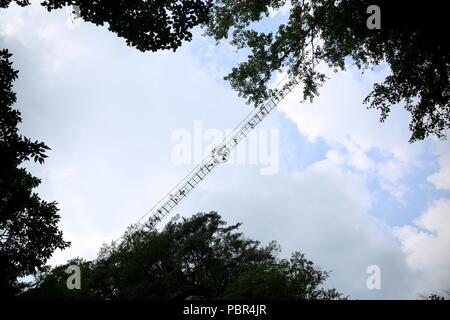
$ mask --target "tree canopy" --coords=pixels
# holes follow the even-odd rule
[[[121,244],[103,247],[96,261],[88,261],[77,259],[70,261],[65,265],[44,272],[39,275],[33,288],[23,295],[30,298],[103,299],[183,299],[194,296],[201,299],[339,299],[344,297],[334,289],[326,289],[322,287],[330,273],[318,268],[302,254],[295,252],[290,259],[278,259],[279,247],[273,242],[264,247],[257,241],[246,238],[238,230],[240,224],[228,226],[216,212],[198,214],[189,219],[168,223],[163,230],[147,229],[131,229],[126,233]],[[81,290],[69,290],[66,285],[67,274],[65,270],[72,263],[81,267]]]
[[[402,102],[410,115],[411,142],[430,136],[445,137],[445,131],[450,128],[450,40],[442,32],[449,29],[449,20],[445,2],[439,1],[339,0],[292,0],[289,18],[275,30],[268,32],[258,31],[258,23],[269,15],[270,11],[285,5],[287,0],[242,1],[216,0],[213,4],[206,32],[218,41],[227,39],[237,49],[247,49],[251,51],[247,60],[239,64],[226,78],[235,90],[250,103],[259,103],[270,96],[267,86],[275,71],[286,71],[291,78],[298,78],[304,85],[304,98],[311,99],[319,94],[318,89],[327,78],[315,67],[320,63],[324,63],[336,71],[345,69],[345,63],[347,58],[363,70],[385,62],[390,66],[391,72],[383,82],[375,84],[373,90],[364,101],[381,112],[381,121],[385,120],[394,105]],[[381,11],[381,29],[368,29],[367,24],[368,14],[366,10],[371,5],[378,5]]]
[[[65,249],[69,244],[63,240],[62,233],[57,226],[59,219],[58,210],[54,202],[49,203],[42,200],[33,190],[40,184],[40,180],[29,173],[22,167],[23,163],[31,159],[42,164],[46,156],[45,151],[49,149],[44,143],[37,141],[33,142],[28,138],[21,135],[18,130],[18,125],[21,121],[20,112],[12,108],[16,100],[16,95],[12,90],[12,86],[19,73],[12,68],[11,55],[7,50],[0,50],[0,195],[0,296],[10,296],[16,293],[20,287],[17,278],[33,273],[44,265],[46,261],[56,249]]]
[[[385,121],[394,106],[401,103],[411,115],[410,128],[411,134],[410,143],[433,135],[443,139],[450,126],[450,41],[442,32],[450,28],[445,1],[413,0],[290,0],[291,8],[286,22],[267,32],[259,31],[258,23],[268,17],[271,11],[286,5],[289,0],[258,0],[250,1],[216,0],[149,1],[141,0],[46,0],[41,3],[50,11],[71,5],[78,6],[80,16],[86,21],[99,25],[108,24],[109,30],[126,39],[127,44],[143,51],[166,49],[177,50],[183,42],[192,40],[192,27],[203,26],[207,34],[219,41],[228,39],[231,45],[238,49],[246,49],[250,51],[247,61],[242,62],[225,77],[236,91],[250,103],[258,104],[274,94],[267,86],[276,71],[286,71],[291,79],[296,78],[303,83],[303,99],[312,99],[319,94],[319,88],[327,78],[316,66],[322,63],[336,71],[345,69],[347,57],[363,71],[386,61],[392,71],[382,83],[376,83],[364,101],[370,107],[380,110],[380,120]],[[377,5],[381,11],[381,29],[371,29],[367,28],[368,6]],[[0,7],[6,7],[13,1],[23,6],[28,5],[28,0],[0,0]]]
[[[49,12],[67,6],[77,6],[77,12],[83,20],[102,26],[107,24],[110,31],[125,39],[127,44],[143,51],[155,51],[167,49],[174,50],[178,49],[184,41],[192,41],[192,28],[207,21],[211,0],[185,0],[179,1],[113,0],[46,0],[41,3]],[[0,0],[0,7],[7,7],[13,0]],[[29,4],[29,0],[14,0],[18,5],[25,6]]]
[[[142,51],[155,51],[163,49],[170,49],[175,50],[181,46],[183,41],[192,41],[192,35],[191,28],[206,22],[210,5],[210,0],[155,1],[137,0],[116,1],[112,0],[46,0],[42,3],[49,11],[69,5],[78,5],[80,16],[86,21],[99,25],[108,24],[109,30],[126,39],[126,43]]]
[[[14,2],[18,5],[24,7],[22,6],[26,6],[30,4],[29,0],[0,0],[0,8],[6,8],[11,4],[9,3]]]

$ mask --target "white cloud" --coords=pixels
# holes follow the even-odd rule
[[[382,188],[386,190],[396,199],[403,203],[404,203],[404,197],[409,188],[406,185],[401,183],[401,179],[405,176],[409,165],[406,165],[402,162],[397,159],[391,159],[377,164],[376,172],[379,177],[379,183]]]
[[[407,262],[412,269],[422,273],[421,282],[419,288],[422,294],[428,294],[432,292],[440,294],[442,290],[450,290],[450,284],[450,200],[443,199],[434,201],[425,213],[415,220],[415,225],[397,228],[395,232],[396,236],[400,239],[404,251],[407,256]]]
[[[355,169],[376,176],[380,186],[390,193],[397,200],[402,201],[407,189],[404,179],[410,171],[421,165],[419,159],[423,151],[423,143],[409,144],[409,114],[400,106],[394,106],[388,119],[383,123],[378,122],[379,114],[377,110],[367,110],[367,106],[363,104],[364,98],[370,93],[372,84],[383,80],[390,70],[386,65],[377,71],[367,71],[363,76],[354,66],[348,66],[348,71],[335,74],[322,67],[322,69],[330,78],[320,90],[320,96],[315,99],[313,103],[308,102],[300,104],[302,87],[298,88],[281,103],[280,110],[297,125],[299,131],[311,141],[322,137],[332,149],[345,151],[346,164]],[[379,154],[379,159],[374,158],[369,154],[374,151]]]
[[[450,143],[447,141],[441,143],[437,145],[436,149],[437,149],[436,153],[438,157],[439,167],[439,171],[433,174],[428,177],[428,181],[432,183],[437,189],[450,190]]]
[[[214,176],[214,180],[221,181],[221,188],[209,188],[214,182],[207,180],[200,190],[197,190],[179,212],[190,212],[216,210],[230,223],[242,221],[244,234],[267,243],[272,240],[277,240],[281,244],[284,257],[296,250],[306,253],[309,259],[324,270],[332,270],[331,276],[326,286],[334,287],[353,298],[413,298],[415,277],[405,262],[405,258],[397,244],[390,227],[370,214],[372,206],[372,197],[364,178],[363,174],[350,172],[342,169],[342,159],[337,152],[329,152],[325,160],[314,163],[305,170],[291,174],[266,177],[259,176],[256,169],[232,167],[223,167],[218,169]],[[366,286],[367,277],[366,270],[369,265],[379,265],[382,271],[382,290],[369,290]]]
[[[88,50],[83,41],[83,30],[69,30],[66,21],[69,16],[66,10],[59,10],[50,13],[39,3],[42,1],[32,1],[30,6],[21,7],[12,2],[9,8],[5,9],[6,13],[0,15],[0,34],[5,40],[9,40],[17,43],[31,51],[32,51],[37,63],[42,67],[55,71],[61,70],[65,64],[73,62],[87,54]],[[94,27],[85,23],[85,28]],[[39,46],[36,46],[36,42],[39,42]]]
[[[86,259],[97,256],[98,253],[103,244],[111,244],[111,239],[109,235],[101,235],[94,233],[79,233],[73,234],[67,231],[64,235],[64,240],[71,242],[71,250],[65,250],[63,251],[57,250],[51,259],[47,263],[51,265],[59,265],[67,263],[68,260],[78,257]]]
[[[25,20],[22,8],[13,3],[8,9],[9,13],[8,15],[0,15],[0,36],[7,38],[12,38],[16,37],[22,33],[25,24]],[[6,9],[1,9],[4,10]]]
[[[320,96],[312,103],[299,104],[301,88],[287,98],[279,108],[297,125],[299,131],[311,141],[321,138],[325,140],[330,148],[341,160],[337,165],[337,170],[349,167],[362,174],[361,178],[375,176],[380,187],[389,192],[391,196],[406,205],[405,196],[412,186],[406,184],[405,179],[410,174],[415,173],[424,166],[421,158],[424,154],[426,142],[409,144],[409,115],[399,106],[394,107],[388,120],[381,125],[377,120],[378,114],[372,110],[367,110],[361,102],[371,89],[371,83],[382,80],[388,70],[366,73],[363,81],[359,78],[358,71],[351,67],[347,72],[330,75],[331,78],[320,91]],[[410,294],[417,294],[425,289],[429,290],[448,287],[450,257],[449,253],[448,235],[450,228],[448,222],[450,212],[444,202],[437,202],[435,206],[423,217],[417,221],[419,227],[433,230],[437,235],[421,231],[417,227],[407,226],[393,230],[387,228],[385,240],[378,240],[377,245],[395,236],[400,237],[409,268],[403,266],[403,276],[409,278]],[[432,146],[436,147],[441,170],[427,178],[436,188],[445,189],[450,188],[450,155],[448,144],[434,142]],[[361,191],[354,190],[353,196],[357,198],[362,196]],[[338,179],[345,189],[346,178],[342,177]],[[358,220],[349,218],[352,224],[358,225]],[[393,271],[383,268],[385,274]],[[430,249],[435,243],[437,250]],[[395,251],[396,244],[389,248]],[[395,253],[396,259],[402,259]],[[326,192],[328,198],[332,193]],[[321,221],[327,221],[323,216]],[[379,248],[374,251],[380,253]],[[374,150],[377,154],[371,155]],[[366,230],[365,235],[371,232]]]

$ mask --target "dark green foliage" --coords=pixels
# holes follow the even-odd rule
[[[238,49],[248,48],[252,51],[247,60],[241,63],[226,78],[235,90],[249,102],[257,104],[268,97],[270,93],[266,86],[275,71],[287,70],[291,78],[298,77],[304,84],[304,98],[311,99],[318,94],[318,89],[325,79],[324,75],[316,70],[315,65],[323,61],[336,71],[345,68],[345,59],[349,56],[362,71],[386,60],[392,71],[385,81],[377,84],[365,100],[373,108],[380,109],[382,122],[388,116],[393,105],[402,102],[412,117],[410,125],[411,142],[433,135],[445,138],[445,132],[450,126],[450,38],[446,36],[450,23],[445,1],[338,0],[291,0],[292,8],[287,22],[279,26],[277,31],[264,33],[256,31],[254,23],[268,16],[270,8],[277,8],[285,4],[285,0],[246,1],[216,0],[213,6],[207,32],[217,40],[230,38],[230,43]],[[381,8],[381,30],[369,30],[365,24],[369,16],[366,12],[367,6],[376,4]]]
[[[86,299],[92,298],[87,281],[91,276],[93,267],[93,263],[80,258],[76,258],[68,261],[65,265],[58,266],[52,269],[48,266],[47,266],[37,273],[32,287],[30,288],[21,295],[21,298],[33,298],[40,297],[41,292],[45,292],[45,299],[59,299],[63,298],[76,300],[81,299],[85,300]],[[80,269],[80,274],[84,275],[81,279],[81,288],[76,290],[69,290],[66,284],[68,278],[73,272],[66,272],[67,268],[74,265],[78,266]]]
[[[296,252],[291,255],[291,260],[282,260],[275,263],[258,265],[250,270],[239,273],[238,277],[228,285],[224,297],[227,299],[281,299],[322,300],[341,299],[342,295],[334,289],[328,290],[319,287],[329,277],[329,272],[319,270],[314,266],[312,262],[307,260],[303,254]]]
[[[188,41],[192,40],[191,28],[206,22],[210,5],[210,0],[183,0],[179,1],[137,0],[47,0],[42,3],[49,11],[71,5],[78,5],[80,16],[86,21],[99,25],[108,24],[109,30],[126,39],[127,44],[143,51],[156,51],[162,49],[170,49],[175,50],[181,46],[183,41]]]
[[[294,253],[290,261],[277,259],[276,255],[278,248],[275,242],[264,248],[256,241],[248,239],[237,231],[240,224],[227,226],[217,213],[212,212],[207,214],[199,214],[179,222],[171,222],[160,232],[152,229],[142,230],[129,230],[120,244],[116,246],[107,246],[102,249],[97,260],[91,263],[81,262],[86,272],[82,272],[82,293],[72,294],[65,289],[67,276],[62,273],[69,264],[58,267],[47,273],[37,281],[35,288],[25,294],[29,297],[40,298],[53,297],[56,292],[60,298],[133,299],[184,299],[190,296],[195,296],[207,299],[240,298],[293,299],[338,299],[342,297],[337,291],[321,289],[329,274],[319,270],[301,254]]]
[[[29,173],[22,166],[25,161],[33,160],[42,164],[46,158],[45,151],[50,149],[41,142],[31,140],[19,134],[18,125],[21,121],[20,112],[11,108],[16,101],[16,96],[12,89],[13,82],[17,77],[18,72],[12,69],[10,60],[11,54],[6,50],[1,50],[0,55],[0,209],[0,296],[10,296],[18,291],[17,278],[33,273],[39,268],[43,266],[54,250],[66,248],[69,244],[62,239],[62,232],[58,230],[57,225],[59,217],[55,203],[48,203],[42,200],[33,190],[40,184],[40,180]]]

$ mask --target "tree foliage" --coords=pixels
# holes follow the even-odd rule
[[[294,253],[290,260],[276,258],[279,249],[275,242],[263,247],[256,241],[246,238],[237,230],[241,224],[228,226],[217,213],[212,212],[205,214],[199,214],[179,222],[171,222],[161,231],[150,229],[132,229],[128,231],[119,245],[103,247],[97,259],[93,262],[79,261],[86,272],[82,272],[82,290],[77,293],[72,293],[65,288],[67,276],[64,271],[73,261],[47,272],[39,278],[34,288],[27,292],[25,296],[44,298],[48,297],[96,299],[183,299],[194,296],[205,299],[241,298],[290,299],[339,299],[343,296],[335,290],[326,290],[321,287],[330,274],[318,269],[300,253]]]
[[[445,1],[338,0],[291,0],[292,7],[287,21],[271,32],[258,32],[258,22],[268,16],[270,11],[286,4],[285,0],[240,1],[225,0],[215,0],[212,8],[206,32],[218,41],[227,39],[237,49],[247,48],[251,51],[247,61],[240,63],[226,78],[234,89],[250,103],[258,104],[272,94],[267,86],[275,71],[287,71],[290,77],[300,79],[304,86],[304,99],[311,99],[318,94],[318,88],[327,79],[315,66],[323,62],[336,71],[345,69],[346,58],[351,57],[353,61],[362,71],[386,61],[392,71],[382,83],[377,83],[365,100],[370,107],[380,109],[381,121],[385,120],[395,103],[403,103],[411,116],[411,142],[433,135],[443,138],[450,124],[450,41],[444,32],[450,27]],[[370,5],[378,5],[381,10],[381,30],[369,29],[366,24],[369,15],[365,12]]]
[[[39,271],[35,276],[35,280],[33,284],[27,283],[28,290],[21,293],[21,298],[31,298],[36,297],[55,300],[57,299],[84,300],[95,297],[92,296],[86,280],[89,279],[93,269],[93,263],[80,258],[68,260],[66,264],[54,267],[46,266]],[[80,289],[72,290],[68,288],[66,284],[68,278],[72,273],[68,267],[70,266],[78,266],[80,269],[80,274],[84,276],[80,278],[81,282]],[[45,292],[45,296],[40,296],[40,295]]]
[[[126,43],[142,51],[155,51],[169,49],[176,51],[184,41],[192,41],[192,30],[195,26],[205,23],[207,18],[211,0],[186,0],[172,1],[142,0],[46,0],[41,3],[49,12],[67,6],[77,6],[77,12],[83,20],[102,26],[107,24],[109,30],[126,39]],[[21,6],[30,5],[29,0],[0,0],[0,8],[7,8],[12,1]]]
[[[147,0],[45,0],[41,4],[49,11],[69,6],[77,6],[77,12],[83,20],[93,23],[98,26],[108,25],[109,30],[126,39],[126,43],[142,51],[155,51],[169,49],[175,51],[181,46],[184,41],[192,41],[192,30],[195,26],[206,23],[212,0],[187,0],[169,1]],[[12,1],[21,6],[26,6],[30,4],[29,0],[0,0],[0,8],[7,8]]]
[[[11,108],[16,101],[16,95],[12,90],[13,83],[19,73],[12,68],[11,55],[7,50],[0,50],[0,57],[0,196],[0,295],[10,296],[18,291],[17,278],[33,273],[38,268],[42,267],[55,249],[62,249],[67,247],[68,243],[63,240],[62,232],[58,230],[57,224],[60,218],[57,212],[56,204],[43,201],[33,190],[40,184],[40,180],[29,173],[22,166],[24,162],[31,160],[42,163],[46,157],[45,151],[49,149],[44,143],[37,141],[33,142],[19,133],[18,125],[21,121],[20,112]]]
[[[108,24],[109,30],[126,39],[127,44],[142,51],[168,49],[175,50],[181,46],[183,41],[192,41],[191,29],[196,26],[205,22],[207,17],[210,4],[209,0],[156,1],[136,0],[47,0],[42,3],[49,11],[71,5],[78,6],[80,16],[86,21],[99,25]]]
[[[5,8],[9,7],[10,3],[13,2],[14,2],[18,5],[23,7],[26,6],[30,4],[29,0],[0,0],[0,8]]]
[[[212,0],[151,1],[139,0],[46,0],[41,3],[50,11],[71,5],[78,6],[82,18],[97,25],[108,25],[109,30],[126,39],[127,44],[142,51],[179,48],[183,42],[192,40],[192,28],[199,25],[204,26],[207,34],[219,41],[229,39],[231,45],[239,49],[248,49],[250,53],[247,61],[242,62],[225,77],[236,91],[250,103],[258,104],[275,93],[268,89],[268,84],[276,71],[287,71],[291,79],[297,78],[303,83],[303,99],[313,99],[327,77],[315,67],[323,62],[335,71],[343,70],[349,57],[362,71],[386,61],[392,71],[382,83],[376,83],[364,101],[368,106],[379,110],[381,122],[386,119],[395,105],[402,104],[411,115],[410,129],[411,133],[410,142],[423,139],[430,135],[445,138],[450,125],[450,39],[444,35],[450,26],[445,1],[417,0],[292,0],[288,20],[270,32],[260,32],[257,24],[275,10],[285,5],[287,0],[254,0],[250,1]],[[366,11],[371,4],[381,7],[381,30],[368,29],[366,23],[369,15]],[[29,4],[28,0],[0,0],[0,7],[6,7],[13,1],[22,6]]]

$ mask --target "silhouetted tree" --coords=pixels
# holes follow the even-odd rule
[[[419,294],[419,298],[423,300],[446,300],[450,299],[450,290],[441,290],[441,293],[433,293],[435,292],[428,294]]]
[[[47,0],[42,3],[49,11],[69,5],[78,5],[80,16],[86,21],[99,25],[108,24],[109,30],[126,39],[126,43],[142,51],[156,51],[162,49],[170,49],[175,50],[181,46],[183,41],[192,41],[191,29],[207,20],[210,0],[153,1],[135,0]]]
[[[450,27],[445,1],[369,0],[291,0],[292,7],[286,23],[280,24],[277,30],[262,32],[257,22],[268,16],[271,9],[277,9],[285,4],[287,0],[272,0],[250,1],[216,0],[213,5],[208,24],[208,34],[219,40],[230,38],[230,44],[239,49],[250,49],[248,60],[238,64],[226,78],[234,89],[250,103],[258,103],[270,96],[267,85],[275,71],[287,70],[291,77],[298,77],[304,85],[304,98],[312,98],[318,94],[318,88],[325,80],[325,76],[314,67],[322,61],[336,71],[345,68],[345,59],[349,57],[362,71],[386,61],[392,71],[382,83],[377,83],[364,101],[381,111],[381,122],[387,118],[393,105],[403,102],[407,111],[411,113],[411,142],[424,138],[431,134],[442,137],[450,126],[450,38],[444,34]],[[369,5],[378,5],[381,10],[381,29],[369,29],[366,22],[370,16],[366,11]]]
[[[266,264],[258,265],[246,271],[240,273],[227,287],[224,296],[227,299],[278,299],[325,300],[341,299],[343,295],[334,289],[324,289],[319,287],[329,277],[329,272],[319,270],[312,262],[306,259],[304,255],[298,252],[294,252],[289,260],[284,259],[276,263],[265,265]]]
[[[98,25],[108,24],[109,30],[126,39],[128,44],[142,51],[179,48],[183,41],[190,41],[192,37],[191,28],[200,25],[206,26],[207,33],[219,41],[231,37],[230,43],[238,49],[250,49],[248,60],[241,63],[225,78],[230,81],[232,87],[250,103],[259,103],[269,97],[271,93],[266,86],[276,70],[287,70],[291,77],[298,77],[304,84],[304,98],[311,99],[318,94],[318,88],[327,78],[314,67],[322,61],[336,71],[345,68],[345,59],[351,57],[353,62],[363,70],[386,61],[392,71],[383,82],[375,84],[373,90],[364,101],[381,112],[380,120],[384,121],[390,113],[392,106],[403,102],[406,110],[411,113],[411,142],[423,139],[431,134],[444,139],[446,130],[450,128],[450,39],[444,35],[450,26],[445,1],[417,0],[291,0],[292,7],[287,22],[279,25],[278,29],[271,32],[261,32],[257,22],[268,16],[271,10],[284,6],[287,0],[238,1],[230,0],[184,0],[180,1],[108,0],[47,0],[42,3],[49,11],[71,5],[78,5],[82,19]],[[367,24],[368,15],[367,9],[371,4],[381,8],[381,29],[368,29]],[[7,7],[12,0],[0,0],[0,7]],[[13,0],[21,6],[28,5],[28,0]]]
[[[207,33],[219,41],[231,37],[230,43],[238,49],[250,49],[249,59],[239,64],[225,79],[229,80],[233,88],[250,103],[258,103],[270,96],[267,84],[276,70],[287,70],[291,77],[298,77],[304,84],[304,98],[312,98],[318,94],[318,89],[327,77],[314,66],[323,61],[336,71],[345,68],[345,59],[351,57],[353,62],[363,70],[386,61],[392,71],[382,83],[377,83],[364,101],[381,112],[380,120],[384,121],[396,103],[404,103],[406,110],[411,113],[411,142],[433,135],[443,138],[450,125],[450,39],[442,35],[449,27],[445,1],[410,0],[291,0],[292,7],[286,23],[280,24],[276,31],[261,32],[257,22],[269,15],[271,9],[281,8],[288,0],[238,1],[228,0],[136,1],[126,0],[46,0],[41,3],[50,11],[70,5],[79,6],[81,18],[97,25],[108,24],[109,30],[126,39],[127,43],[142,51],[179,48],[183,41],[190,41],[192,37],[191,28],[200,25],[206,26]],[[371,4],[381,8],[381,29],[369,29],[366,24],[370,14],[366,10]],[[1,0],[0,7],[7,7],[13,0]],[[28,5],[28,0],[14,0],[18,5]]]
[[[94,263],[80,258],[70,259],[66,264],[51,268],[50,266],[46,266],[36,273],[34,283],[28,285],[27,291],[21,294],[21,298],[33,298],[58,299],[85,300],[95,298],[94,292],[88,282],[90,279],[93,271]],[[68,267],[75,266],[79,267],[81,277],[80,278],[80,289],[69,289],[67,283],[69,276],[73,275],[73,271]]]
[[[183,41],[192,41],[192,28],[207,21],[211,0],[149,1],[141,0],[46,0],[41,3],[50,11],[72,5],[78,7],[77,13],[84,20],[101,26],[107,24],[109,30],[126,39],[127,44],[143,51],[154,51],[165,49],[175,50],[181,46]],[[13,0],[0,0],[0,7],[7,8]],[[26,0],[14,0],[18,4],[25,7],[30,2]]]
[[[26,6],[30,4],[29,0],[0,0],[0,8],[5,8],[9,7],[9,6],[11,2],[14,2],[20,6]]]
[[[266,247],[261,247],[259,242],[246,238],[237,230],[241,224],[228,226],[217,213],[212,212],[207,214],[199,214],[179,222],[171,222],[160,232],[153,229],[129,229],[120,245],[103,247],[97,260],[90,264],[82,262],[83,267],[88,271],[82,274],[82,289],[85,298],[109,299],[184,299],[190,296],[195,296],[206,299],[240,298],[289,299],[339,299],[343,296],[335,290],[327,290],[320,287],[330,274],[318,269],[300,253],[294,253],[290,260],[278,259],[276,255],[279,247],[273,242]],[[61,294],[60,298],[80,298],[78,294],[72,294],[65,289],[67,276],[62,272],[72,262],[46,273],[25,296],[39,298],[53,297],[55,293]]]
[[[43,266],[55,249],[65,249],[69,244],[63,240],[62,233],[57,226],[59,219],[58,210],[54,202],[50,203],[43,201],[33,190],[40,184],[40,180],[29,173],[23,166],[24,162],[32,159],[42,164],[46,156],[45,151],[49,149],[44,143],[37,141],[33,142],[19,133],[18,125],[21,121],[20,112],[11,108],[16,101],[16,95],[12,90],[13,82],[17,77],[18,72],[12,68],[11,55],[7,50],[0,50],[0,57],[0,212],[0,296],[10,296],[18,292],[19,287],[18,278],[32,273]]]
[[[442,296],[441,296],[433,293],[429,295],[423,298],[426,300],[444,300],[446,299]]]

